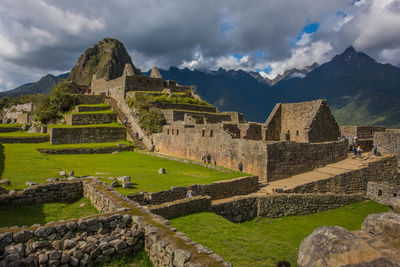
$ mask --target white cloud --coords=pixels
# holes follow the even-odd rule
[[[287,59],[281,61],[277,61],[270,63],[272,69],[269,74],[263,73],[263,76],[273,80],[278,74],[283,74],[285,70],[296,68],[301,69],[314,63],[320,64],[328,60],[332,55],[332,47],[329,42],[317,41],[307,46],[297,47],[293,48],[291,56]]]

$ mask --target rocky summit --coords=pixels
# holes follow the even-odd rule
[[[121,76],[124,70],[125,64],[130,63],[133,67],[133,72],[136,74],[141,74],[141,71],[134,66],[131,58],[123,44],[118,40],[110,38],[105,38],[92,47],[85,50],[83,54],[79,58],[77,64],[73,67],[69,75],[68,80],[72,81],[80,85],[88,85],[91,83],[93,74],[96,74],[97,78],[104,78],[108,80],[114,79]]]

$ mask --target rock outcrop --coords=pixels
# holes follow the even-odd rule
[[[141,74],[141,71],[133,65],[132,60],[127,51],[122,43],[115,39],[109,38],[105,38],[104,40],[100,41],[92,47],[86,50],[80,57],[77,63],[73,68],[68,78],[69,81],[73,81],[79,85],[89,85],[91,82],[93,74],[97,74],[97,78],[106,78],[107,81],[119,77],[123,74],[125,66],[128,63],[132,65],[132,71],[136,74]]]
[[[317,228],[313,233],[303,240],[300,246],[298,260],[298,266],[347,266],[345,267],[355,266],[359,267],[366,266],[400,266],[400,257],[398,250],[400,243],[400,215],[393,213],[370,214],[363,222],[361,231],[350,232],[341,227],[335,226],[325,226]]]

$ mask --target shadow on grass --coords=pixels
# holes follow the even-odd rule
[[[21,226],[27,225],[40,224],[44,225],[46,222],[46,216],[44,212],[44,204],[36,204],[34,205],[26,205],[19,207],[5,207],[1,209],[0,214],[0,227]]]

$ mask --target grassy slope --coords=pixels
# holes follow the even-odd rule
[[[114,122],[116,123],[103,124],[99,124],[81,125],[75,125],[71,126],[71,125],[64,124],[48,125],[48,128],[79,128],[96,127],[124,127],[124,125],[120,123]]]
[[[369,214],[388,211],[387,207],[371,201],[363,201],[332,210],[304,216],[292,216],[274,219],[266,218],[257,218],[247,222],[239,224],[233,223],[219,216],[212,213],[199,213],[171,220],[171,225],[175,227],[193,240],[215,251],[216,253],[221,255],[235,266],[274,266],[281,260],[288,260],[294,265],[296,264],[299,246],[302,240],[311,233],[315,228],[325,225],[339,225],[351,231],[360,229],[364,218]]]
[[[13,226],[33,225],[38,223],[43,225],[48,222],[82,217],[90,215],[97,214],[98,212],[92,205],[89,199],[85,198],[82,198],[70,204],[62,203],[53,203],[29,205],[26,205],[19,207],[2,208],[0,211],[0,227]],[[80,207],[83,202],[84,206]]]
[[[35,149],[49,146],[45,143],[40,144],[3,144],[4,150],[4,162],[0,162],[0,169],[1,175],[0,179],[10,179],[11,185],[6,189],[20,189],[25,188],[25,181],[45,182],[48,177],[58,177],[60,170],[64,170],[68,172],[74,170],[76,176],[92,175],[108,177],[112,177],[129,175],[135,186],[131,189],[127,190],[120,188],[117,190],[123,193],[134,193],[140,191],[145,191],[154,192],[162,190],[167,190],[174,186],[187,186],[194,183],[203,184],[211,183],[215,181],[228,179],[244,175],[241,173],[226,173],[203,167],[168,160],[133,152],[123,152],[116,154],[63,155],[51,155],[41,154]],[[168,174],[162,175],[158,174],[158,168],[165,168]],[[2,164],[5,169],[1,168]]]

